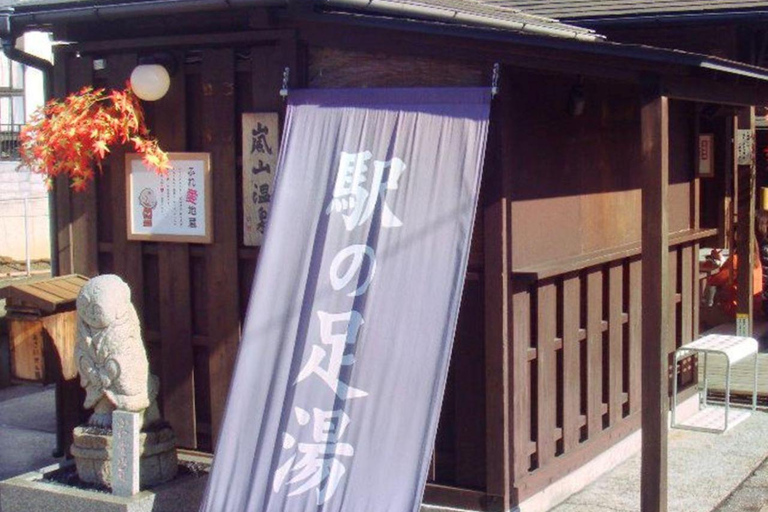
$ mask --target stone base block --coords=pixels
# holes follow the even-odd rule
[[[184,512],[198,510],[207,480],[207,472],[199,475],[182,474],[171,481],[141,492],[131,497],[120,497],[104,492],[76,488],[42,480],[45,476],[68,466],[73,466],[73,461],[67,461],[0,482],[0,511],[5,512]],[[197,462],[194,458],[179,456],[181,460]]]
[[[131,497],[118,497],[108,493],[82,489],[41,481],[43,474],[55,471],[73,463],[70,461],[50,466],[37,471],[28,473],[0,482],[0,511],[6,512],[152,512],[156,493],[149,491],[143,491]]]
[[[74,440],[71,450],[74,457],[79,478],[85,482],[111,487],[111,468],[112,436],[111,431],[84,426],[74,428]],[[178,461],[175,448],[176,444],[175,435],[170,427],[166,427],[153,431],[140,433],[140,480],[142,488],[169,481],[176,476]]]

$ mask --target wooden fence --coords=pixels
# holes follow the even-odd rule
[[[577,468],[639,427],[641,402],[641,283],[642,263],[638,247],[628,247],[584,260],[520,270],[514,273],[512,294],[513,342],[512,392],[516,417],[512,420],[514,457],[513,480],[521,501]],[[698,334],[698,239],[710,233],[690,231],[673,238],[670,254],[670,283],[673,296],[670,354],[681,344],[691,341]],[[679,384],[683,389],[695,382],[695,360],[685,360]]]

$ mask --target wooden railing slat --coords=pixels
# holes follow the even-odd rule
[[[563,280],[563,387],[563,410],[564,452],[567,453],[579,443],[581,422],[580,356],[580,335],[582,330],[580,326],[580,282],[577,275]]]
[[[603,277],[601,269],[593,269],[587,273],[587,367],[581,370],[587,372],[587,422],[588,435],[590,439],[596,437],[603,427],[602,418],[602,377],[603,369],[602,365],[603,351],[602,347],[603,325]]]
[[[556,358],[554,348],[554,339],[556,335],[556,321],[557,317],[556,290],[555,283],[550,281],[539,286],[537,296],[537,347],[538,351],[537,364],[537,392],[538,402],[537,413],[538,419],[537,424],[538,460],[540,467],[547,464],[555,457],[554,431],[556,427]]]
[[[677,321],[678,295],[678,253],[677,248],[671,248],[669,252],[668,265],[668,275],[670,304],[669,305],[670,309],[668,323],[669,326],[666,340],[668,353],[672,353],[676,349],[677,331],[678,330]]]
[[[642,339],[642,304],[642,290],[641,286],[642,270],[642,261],[629,261],[629,288],[628,292],[629,302],[629,352],[628,356],[631,363],[641,361]],[[641,373],[639,364],[629,364],[629,404],[630,414],[637,412],[641,409]]]
[[[681,317],[682,321],[681,328],[681,335],[678,341],[680,345],[688,343],[693,340],[693,325],[691,320],[693,311],[693,290],[694,286],[693,271],[694,264],[693,257],[693,248],[690,246],[685,246],[680,249],[681,253],[681,266],[679,279],[681,280]]]
[[[512,433],[512,445],[513,449],[512,466],[514,479],[519,479],[528,473],[530,465],[530,457],[531,453],[528,448],[531,441],[531,394],[529,349],[531,341],[530,308],[530,293],[527,287],[519,286],[514,289],[511,303],[512,313],[512,355],[513,367],[511,371],[512,408],[511,415],[513,428]]]
[[[609,353],[603,356],[609,358],[609,422],[611,426],[616,424],[622,419],[623,405],[621,400],[623,367],[623,325],[621,320],[623,305],[623,267],[620,262],[611,265],[608,272],[609,306],[609,336],[608,347]]]

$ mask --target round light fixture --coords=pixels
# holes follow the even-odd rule
[[[137,66],[133,71],[130,78],[131,87],[136,96],[145,101],[156,101],[163,97],[167,92],[170,86],[170,77],[168,72],[165,67],[159,64],[143,64]]]

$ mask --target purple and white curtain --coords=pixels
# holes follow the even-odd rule
[[[254,283],[234,377],[202,512],[417,511],[420,505],[438,421],[462,291],[485,150],[491,94],[489,89],[300,90],[291,92],[270,220]]]

